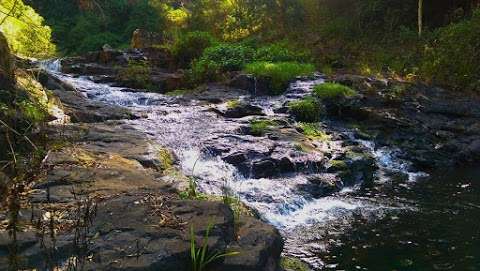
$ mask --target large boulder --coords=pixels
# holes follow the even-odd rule
[[[257,96],[270,95],[272,87],[271,85],[271,81],[267,78],[260,77],[256,78],[256,77],[250,74],[245,74],[241,73],[236,75],[232,78],[228,84],[230,87],[247,91],[251,94]]]
[[[230,118],[242,118],[248,116],[264,116],[265,114],[262,108],[258,106],[254,105],[244,102],[240,102],[238,103],[228,107],[224,110],[220,110],[217,112],[221,114],[225,117]]]
[[[279,270],[278,261],[283,248],[284,243],[282,238],[277,229],[254,218],[250,217],[242,217],[240,226],[237,233],[239,237],[233,244],[229,246],[230,250],[238,252],[239,254],[233,257],[227,257],[222,267],[216,270],[229,271],[274,271]]]
[[[0,31],[0,89],[9,89],[13,86],[15,82],[14,73],[14,64],[12,56],[9,47],[8,43],[4,35]]]
[[[47,235],[42,239],[31,232],[18,232],[17,241],[20,256],[24,257],[20,267],[24,269],[30,269],[48,264],[45,253],[60,262],[67,262],[68,258],[76,258],[84,264],[82,270],[168,270],[187,271],[191,270],[190,258],[192,237],[196,239],[197,249],[201,246],[208,228],[210,228],[208,243],[208,254],[219,252],[232,251],[240,253],[234,256],[219,259],[208,266],[209,270],[224,271],[230,270],[257,271],[277,271],[281,252],[283,248],[283,241],[278,231],[272,226],[268,225],[253,217],[242,217],[239,221],[235,221],[231,209],[219,202],[201,201],[187,201],[169,200],[165,196],[148,193],[131,193],[113,196],[109,199],[98,202],[95,207],[82,214],[85,224],[67,224],[66,228],[73,227],[70,231],[58,233],[53,243]],[[9,265],[7,256],[10,243],[8,232],[0,232],[0,270],[6,270]],[[80,221],[74,214],[65,221]],[[22,212],[21,219],[30,218]],[[235,233],[235,223],[239,223],[237,231]],[[35,216],[42,215],[38,212]]]

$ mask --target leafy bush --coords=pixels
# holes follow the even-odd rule
[[[228,109],[232,109],[236,108],[241,105],[241,101],[237,99],[232,99],[227,102],[227,107]]]
[[[459,89],[476,90],[480,89],[480,59],[478,56],[480,45],[480,9],[476,11],[471,19],[462,21],[458,23],[450,25],[440,29],[435,33],[436,37],[430,47],[426,52],[422,67],[422,74],[428,79],[439,84],[452,87]]]
[[[26,1],[18,0],[2,0],[0,3],[0,10],[2,11],[0,14],[0,30],[6,37],[13,52],[22,56],[46,58],[51,57],[55,54],[56,47],[51,41],[51,27],[44,25],[44,18],[37,13],[33,8],[25,4]]]
[[[323,83],[325,84],[320,84],[315,86],[313,91],[315,96],[321,99],[333,98],[346,97],[354,96],[356,93],[354,90],[346,86],[336,83]]]
[[[321,106],[319,102],[315,98],[311,97],[307,97],[302,100],[290,102],[288,106],[290,112],[298,121],[307,122],[316,122],[320,120],[321,112]]]
[[[294,79],[298,76],[306,76],[311,75],[315,71],[315,67],[310,64],[303,64],[295,62],[280,62],[276,63],[268,62],[254,62],[246,65],[245,70],[248,73],[252,74],[257,77],[264,79],[269,80],[271,84],[271,90],[272,94],[279,94],[283,92],[288,87],[288,83]]]
[[[101,49],[103,45],[107,44],[114,47],[117,47],[121,45],[121,37],[117,35],[107,32],[100,32],[102,33],[91,34],[93,35],[88,35],[82,40],[80,44],[76,46],[78,51],[83,52],[94,51],[99,50]]]
[[[199,59],[201,60],[193,61],[191,69],[187,73],[187,77],[191,84],[214,81],[220,79],[222,74],[221,71],[221,66],[217,63],[213,61],[204,59]]]
[[[255,61],[281,62],[296,61],[301,62],[305,62],[308,58],[307,53],[303,52],[299,52],[291,50],[282,44],[280,43],[277,43],[265,46],[264,46],[257,49],[255,55]]]
[[[185,67],[189,66],[194,59],[201,57],[205,49],[211,46],[215,43],[214,37],[208,32],[195,31],[193,32],[189,32],[180,36],[173,46],[173,52],[180,66]]]
[[[106,0],[98,1],[59,1],[40,0],[36,1],[27,1],[38,12],[44,16],[46,20],[46,24],[52,27],[53,38],[61,51],[67,54],[81,54],[92,49],[97,50],[103,45],[107,43],[113,47],[121,46],[121,47],[130,45],[133,30],[140,29],[148,32],[162,33],[165,29],[165,13],[163,13],[161,7],[154,4],[160,1],[139,0],[133,1]],[[31,30],[38,31],[36,27]]]
[[[201,59],[204,60],[208,60],[217,63],[220,67],[222,71],[236,71],[240,70],[244,67],[246,63],[252,61],[254,54],[254,49],[252,48],[237,44],[228,44],[226,43],[215,46],[207,48],[204,53]]]
[[[247,62],[248,63],[253,57],[254,51],[252,48],[241,45],[231,44],[222,44],[206,48],[201,58],[193,62],[190,76],[193,83],[205,82],[219,80],[225,72],[232,71],[241,70]]]

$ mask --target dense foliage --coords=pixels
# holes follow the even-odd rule
[[[431,81],[459,89],[480,90],[480,60],[479,56],[480,50],[480,10],[477,10],[471,19],[462,21],[437,30],[433,35],[432,41],[427,48],[425,58],[423,61],[422,71],[425,77]]]
[[[419,17],[418,0],[280,0],[209,0],[189,1],[167,0],[93,0],[71,1],[29,0],[30,4],[45,17],[47,22],[53,29],[53,38],[63,53],[76,54],[100,48],[105,42],[114,47],[126,47],[130,41],[132,33],[136,28],[158,33],[164,38],[160,46],[170,49],[182,68],[191,68],[196,78],[219,78],[224,71],[242,68],[251,61],[314,63],[322,72],[329,73],[337,70],[410,79],[424,79],[450,87],[461,89],[475,89],[478,81],[476,57],[470,57],[479,45],[477,31],[479,23],[478,15],[474,15],[479,0],[445,1],[425,0]]]
[[[76,54],[99,49],[102,45],[107,44],[114,47],[126,47],[129,45],[132,33],[135,29],[139,28],[149,31],[161,32],[163,28],[165,17],[160,7],[154,9],[153,5],[155,1],[140,0],[134,1],[120,0],[90,1],[62,1],[40,0],[31,0],[30,2],[46,19],[47,24],[53,26],[53,39],[58,44],[61,51],[68,54]]]
[[[29,57],[47,57],[53,55],[55,52],[55,47],[51,41],[51,30],[49,26],[44,25],[44,19],[33,9],[29,6],[24,4],[22,0],[2,0],[0,3],[0,30],[7,38],[13,52],[19,55]]]

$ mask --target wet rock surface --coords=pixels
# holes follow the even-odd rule
[[[21,206],[18,223],[29,226],[17,232],[14,242],[6,229],[0,232],[0,270],[11,268],[47,270],[54,268],[80,268],[87,270],[190,270],[191,228],[194,232],[194,237],[200,246],[208,228],[211,227],[209,238],[209,253],[232,251],[241,252],[241,260],[225,259],[221,258],[210,266],[216,270],[277,270],[283,243],[282,237],[276,229],[253,217],[246,217],[236,222],[231,208],[218,201],[199,201],[179,200],[179,187],[185,187],[180,176],[168,182],[166,176],[175,170],[177,158],[166,156],[163,146],[151,141],[130,122],[134,115],[128,109],[88,99],[67,81],[47,79],[48,85],[65,108],[65,112],[75,123],[48,127],[50,140],[69,143],[48,153],[44,160],[45,174],[30,188],[25,200],[29,205]],[[0,219],[5,219],[6,213],[0,212]]]
[[[179,89],[185,86],[183,71],[177,71],[173,69],[173,64],[172,57],[163,49],[150,48],[134,49],[123,51],[113,50],[107,48],[101,51],[93,52],[81,57],[74,57],[62,59],[61,64],[62,72],[70,74],[86,76],[92,76],[96,82],[109,83],[115,86],[136,89],[140,89],[144,92],[148,91],[162,93]],[[132,63],[145,63],[146,66],[140,71],[130,71],[128,66]],[[128,75],[121,75],[123,73]],[[138,77],[141,77],[139,81]]]
[[[335,103],[336,110],[331,110],[330,113],[341,119],[357,126],[357,137],[368,137],[380,145],[398,147],[404,152],[404,157],[412,160],[417,167],[424,170],[428,170],[478,161],[479,157],[478,143],[480,139],[480,112],[478,108],[480,100],[479,96],[458,94],[439,88],[401,82],[380,80],[358,76],[343,75],[332,78],[332,80],[352,87],[359,92],[359,96],[345,103]],[[339,108],[342,112],[340,116],[337,114]]]

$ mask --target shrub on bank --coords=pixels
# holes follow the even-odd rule
[[[280,62],[276,63],[270,62],[252,62],[254,63],[247,64],[245,68],[245,72],[252,74],[257,77],[263,79],[269,80],[271,84],[271,94],[279,94],[283,93],[288,86],[288,83],[294,79],[299,76],[308,76],[313,74],[315,70],[314,66],[310,64],[305,64],[294,62]]]
[[[175,57],[178,62],[179,66],[186,67],[190,65],[193,60],[201,57],[205,49],[215,44],[216,42],[214,37],[210,33],[206,32],[197,31],[193,31],[182,35],[177,40],[173,46],[172,50]]]
[[[321,105],[318,100],[313,97],[307,97],[302,100],[290,102],[288,106],[290,113],[294,116],[297,121],[313,123],[313,122],[317,122],[320,120],[321,112]]]
[[[422,68],[422,75],[427,79],[435,83],[462,90],[480,90],[480,59],[478,54],[480,46],[480,10],[476,10],[471,19],[465,20],[439,29],[434,35],[435,37],[430,45],[426,50]]]
[[[210,47],[206,49],[201,59],[211,61],[219,65],[222,71],[237,71],[242,69],[246,63],[252,61],[254,54],[254,50],[250,47],[245,46],[238,44],[221,44],[216,46]]]
[[[254,52],[252,48],[238,44],[219,44],[205,49],[205,50],[200,58],[192,63],[191,74],[191,81],[194,83],[206,82],[220,80],[223,74],[230,71],[237,71],[242,69],[246,63],[250,62],[253,58]]]
[[[355,95],[356,93],[354,90],[349,87],[336,83],[324,83],[315,86],[313,91],[315,96],[321,99],[335,98],[346,97],[350,97]]]

